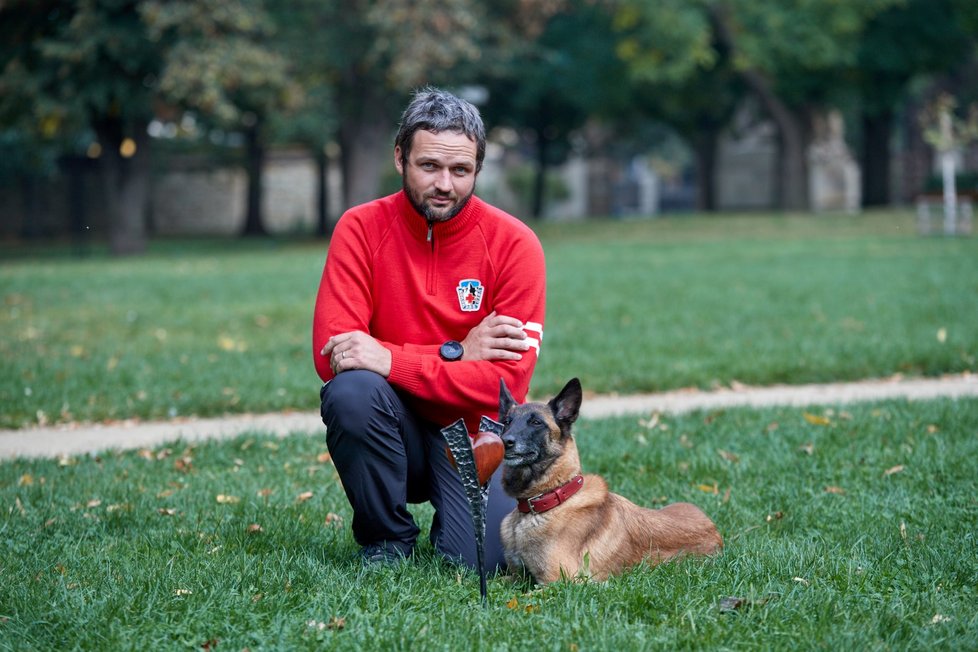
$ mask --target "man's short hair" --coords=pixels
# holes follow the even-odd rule
[[[476,142],[476,172],[480,171],[485,155],[486,143],[485,128],[478,109],[471,103],[443,90],[431,87],[424,87],[416,91],[411,101],[403,112],[394,145],[401,148],[401,161],[406,164],[415,133],[420,130],[437,133],[448,131],[462,134]]]

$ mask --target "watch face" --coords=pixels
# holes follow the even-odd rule
[[[461,359],[464,352],[464,350],[460,342],[452,340],[450,340],[441,345],[440,352],[441,357],[447,361],[456,361]]]

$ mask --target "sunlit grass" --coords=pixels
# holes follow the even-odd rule
[[[587,392],[636,392],[745,383],[803,383],[893,375],[929,375],[976,370],[978,332],[978,239],[918,238],[908,211],[850,216],[692,216],[647,220],[537,225],[548,259],[548,314],[544,344],[531,393],[540,396],[555,392],[572,376],[580,377]],[[61,252],[35,251],[4,257],[0,275],[0,428],[72,420],[92,421],[316,408],[319,382],[313,370],[310,332],[313,304],[327,246],[325,242],[204,240],[156,242],[147,257],[113,260],[96,251],[80,260]]]
[[[349,529],[350,511],[319,433],[276,439],[254,433],[229,441],[45,461],[0,463],[0,641],[9,649],[431,649],[591,650],[704,649],[974,649],[978,643],[978,567],[975,563],[975,515],[978,510],[978,400],[910,403],[896,401],[843,408],[737,410],[582,421],[576,433],[586,471],[604,474],[612,489],[647,507],[679,500],[693,501],[714,518],[727,544],[718,558],[637,569],[603,584],[568,582],[540,588],[504,577],[490,579],[488,607],[479,605],[477,577],[437,560],[426,538],[431,508],[415,509],[423,532],[416,559],[397,567],[363,571]]]

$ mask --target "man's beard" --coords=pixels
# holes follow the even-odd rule
[[[428,203],[423,195],[415,192],[408,184],[406,179],[406,175],[402,174],[402,186],[410,202],[417,212],[423,216],[429,222],[442,222],[452,219],[460,213],[474,194],[474,184],[472,190],[466,196],[459,199],[456,204],[447,210],[447,212],[440,212]]]

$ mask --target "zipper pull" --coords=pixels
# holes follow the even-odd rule
[[[433,224],[430,220],[428,223],[427,239],[426,237],[427,242],[431,243],[433,240]]]

